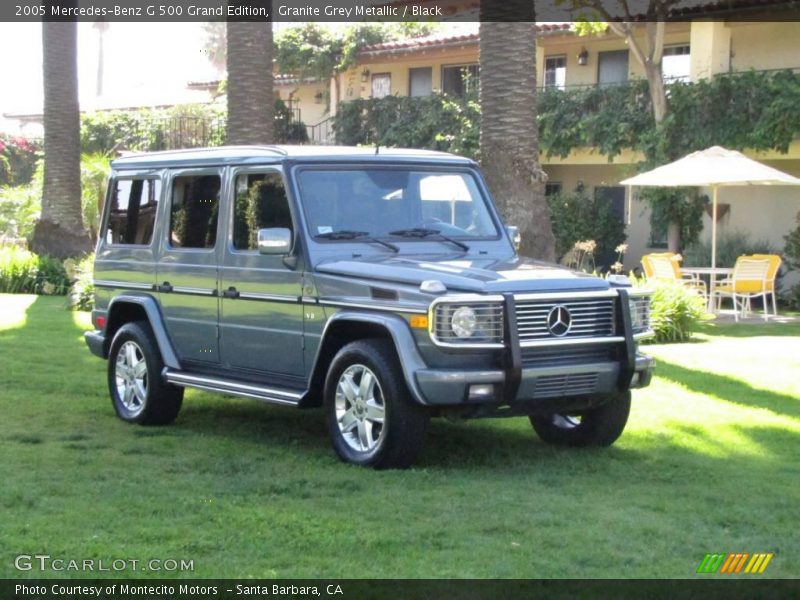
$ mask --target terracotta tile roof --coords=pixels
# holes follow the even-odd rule
[[[435,47],[445,45],[477,43],[479,39],[478,23],[470,23],[460,28],[456,27],[451,31],[435,33],[427,36],[387,42],[366,46],[361,50],[360,54],[369,54]],[[571,23],[538,23],[536,27],[538,34],[569,33],[571,29]]]

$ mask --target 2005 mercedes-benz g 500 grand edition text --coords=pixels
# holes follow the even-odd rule
[[[458,418],[527,416],[543,441],[567,445],[611,445],[621,434],[628,419],[631,389],[648,385],[653,361],[637,352],[637,340],[649,335],[649,297],[622,278],[610,281],[517,256],[514,227],[504,228],[475,162],[454,155],[416,150],[265,146],[220,148],[136,155],[114,160],[95,263],[96,308],[86,340],[93,353],[108,360],[108,384],[115,411],[125,421],[146,425],[171,423],[180,411],[185,386],[300,407],[323,406],[334,449],[344,461],[376,467],[406,467],[419,455],[430,416]]]

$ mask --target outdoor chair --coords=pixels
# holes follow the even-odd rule
[[[752,254],[745,257],[763,261],[765,259],[770,261],[766,284],[767,290],[767,294],[772,296],[773,315],[777,315],[777,302],[776,297],[777,275],[782,263],[782,260],[780,256],[775,254]]]
[[[718,311],[721,306],[722,299],[726,297],[732,298],[735,320],[738,321],[739,316],[746,317],[751,311],[751,298],[761,296],[764,310],[764,319],[768,321],[767,285],[768,275],[770,268],[770,259],[753,259],[749,257],[742,256],[737,259],[731,278],[719,282],[714,291]]]
[[[696,291],[704,297],[708,294],[705,282],[701,280],[698,276],[682,273],[679,264],[679,256],[670,252],[665,253],[652,253],[643,256],[641,262],[646,276],[648,280],[664,280],[676,282]]]

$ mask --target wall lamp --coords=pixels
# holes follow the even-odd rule
[[[578,53],[577,58],[578,65],[582,66],[586,66],[588,64],[588,60],[589,54],[586,48],[582,48],[580,52]]]
[[[361,73],[361,81],[365,83],[369,80],[370,73],[369,69],[366,68],[365,67]]]

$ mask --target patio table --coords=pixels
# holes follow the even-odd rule
[[[713,293],[718,276],[730,277],[733,273],[733,268],[717,267],[681,267],[681,272],[702,277],[708,277],[709,281],[709,288],[707,303],[709,312],[715,312],[714,308]]]

